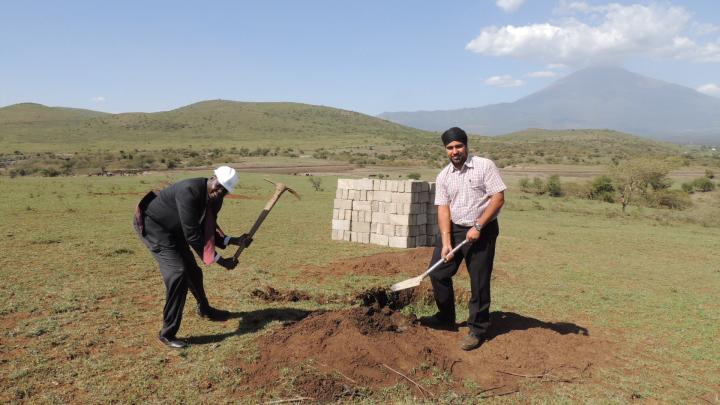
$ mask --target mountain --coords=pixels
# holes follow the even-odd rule
[[[581,70],[558,80],[549,86],[514,102],[489,105],[482,107],[440,111],[396,112],[381,113],[379,117],[408,126],[435,131],[444,130],[452,126],[461,126],[469,132],[486,135],[498,135],[530,128],[559,129],[597,128],[616,130],[656,139],[684,143],[720,143],[720,99],[705,95],[689,88],[639,75],[617,67],[594,67]]]
[[[171,147],[219,147],[295,147],[316,148],[330,145],[346,147],[350,146],[409,142],[428,137],[432,134],[367,115],[341,109],[297,103],[267,102],[262,103],[221,100],[200,102],[169,111],[150,113],[141,112],[114,114],[85,110],[44,106],[39,104],[23,103],[0,108],[0,151],[67,151],[82,148],[105,148],[130,150],[135,148],[156,149]]]

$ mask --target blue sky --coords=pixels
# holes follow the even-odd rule
[[[218,98],[243,101],[290,101],[337,107],[373,115],[388,111],[452,109],[512,101],[543,88],[556,79],[585,66],[599,63],[621,65],[634,72],[694,88],[720,98],[720,8],[716,1],[659,1],[485,0],[444,2],[430,1],[255,1],[173,2],[31,1],[0,2],[0,106],[25,102],[117,112],[169,110],[199,101]]]

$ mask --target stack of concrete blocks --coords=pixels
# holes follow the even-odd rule
[[[334,204],[332,226],[332,239],[375,244],[392,247],[405,248],[434,245],[437,232],[437,211],[434,204],[435,184],[426,182],[410,180],[347,179],[339,179]]]

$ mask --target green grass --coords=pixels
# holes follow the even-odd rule
[[[0,401],[101,403],[112,397],[121,402],[225,402],[242,395],[250,403],[259,393],[248,393],[240,382],[247,374],[228,360],[257,356],[253,338],[280,325],[278,320],[256,329],[235,329],[232,323],[208,323],[189,315],[194,303],[189,298],[181,334],[227,337],[173,354],[155,344],[165,292],[156,264],[131,230],[132,210],[143,192],[189,175],[175,172],[172,176],[21,178],[0,177],[0,233],[4,241],[0,256],[5,281],[0,286]],[[628,216],[619,215],[620,206],[596,202],[533,197],[528,198],[510,189],[502,217],[496,268],[509,276],[494,283],[493,310],[510,311],[539,319],[576,323],[615,343],[617,366],[596,370],[596,383],[547,385],[534,397],[523,393],[490,399],[497,402],[571,403],[575,402],[626,403],[634,395],[651,400],[674,403],[698,402],[698,397],[714,398],[720,384],[720,304],[716,298],[720,287],[720,229],[687,222],[668,211],[632,208]],[[337,303],[324,306],[311,302],[266,304],[250,298],[250,291],[267,285],[317,294],[351,295],[370,285],[389,285],[398,280],[359,274],[342,276],[322,284],[300,277],[299,264],[323,265],[338,259],[369,255],[394,249],[330,241],[330,224],[335,177],[323,177],[324,192],[315,192],[305,176],[242,174],[237,194],[251,198],[227,200],[219,222],[228,233],[247,232],[274,189],[262,177],[285,182],[304,196],[300,202],[285,194],[241,257],[241,265],[230,273],[217,266],[204,270],[206,289],[213,305],[239,312],[284,307],[310,310],[342,307]],[[402,385],[375,392],[368,402],[412,401],[412,391]],[[437,374],[425,384],[441,384],[448,376]],[[457,399],[450,392],[443,397],[447,403]]]
[[[294,158],[299,165],[306,158],[370,165],[405,167],[410,165],[435,168],[445,164],[447,160],[439,140],[439,134],[414,129],[362,114],[333,108],[295,103],[257,103],[216,100],[201,102],[166,112],[109,114],[85,110],[50,107],[26,103],[0,108],[0,173],[38,174],[46,176],[93,173],[102,170],[188,168],[209,166],[224,162],[241,162],[249,157]],[[704,148],[674,145],[607,130],[594,129],[557,131],[530,129],[521,132],[495,137],[471,136],[469,145],[472,152],[492,158],[500,167],[523,165],[559,164],[576,166],[603,165],[639,156],[673,160],[679,165],[703,166],[716,170],[720,167],[720,152]]]

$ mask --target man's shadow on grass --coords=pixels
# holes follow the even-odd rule
[[[218,343],[230,337],[256,332],[262,329],[271,322],[275,321],[279,321],[285,324],[296,322],[310,315],[313,311],[291,308],[267,308],[258,310],[243,312],[231,312],[227,320],[240,319],[236,330],[231,332],[209,335],[190,336],[184,340],[191,344],[201,344]]]
[[[498,336],[514,331],[536,328],[548,329],[553,331],[562,335],[573,334],[577,334],[585,336],[589,336],[589,332],[587,328],[568,322],[547,322],[515,313],[509,312],[495,311],[490,314],[491,323],[486,335],[487,340],[491,340]]]

